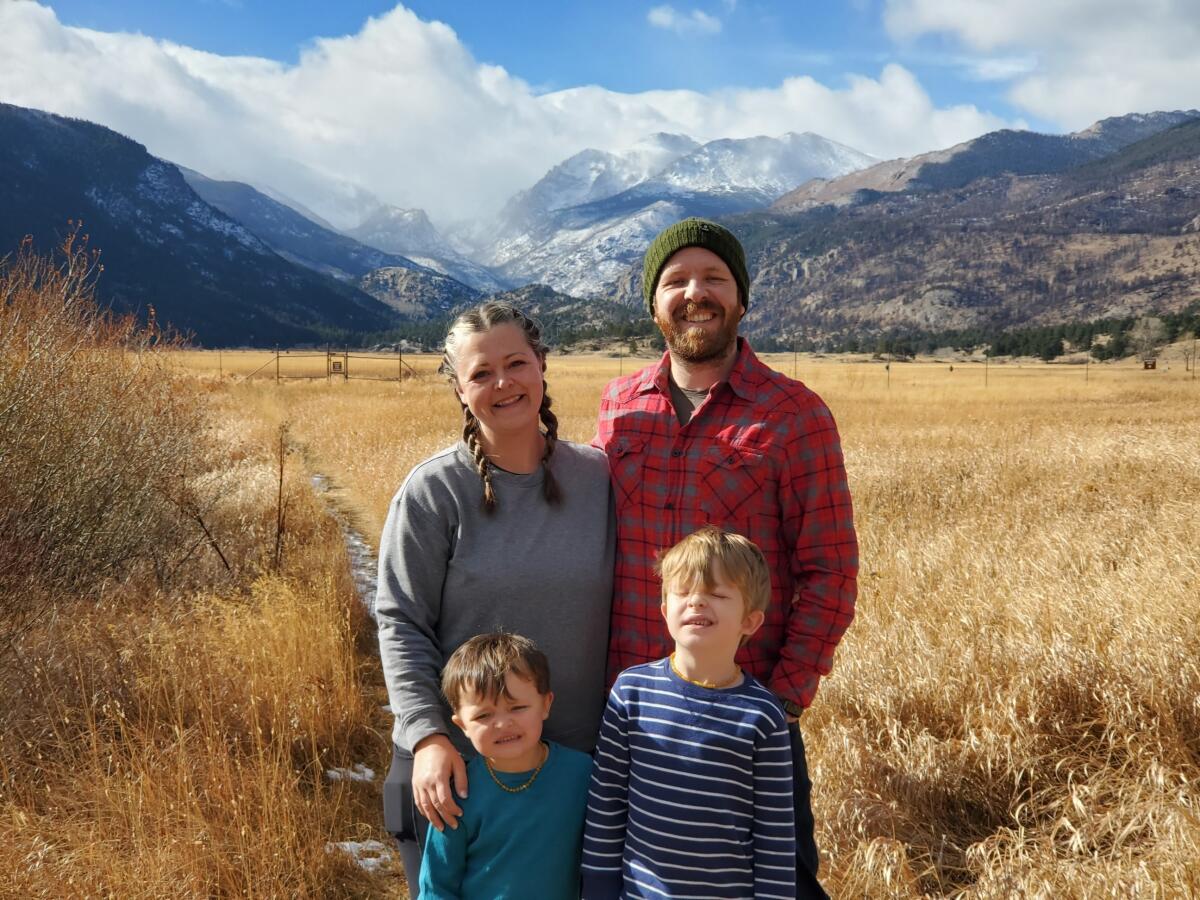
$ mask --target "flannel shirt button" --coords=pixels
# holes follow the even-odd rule
[[[666,503],[664,508],[668,510],[673,510],[674,506],[674,504],[670,502]]]
[[[675,449],[671,451],[671,456],[677,458],[682,456],[683,451],[679,449]]]

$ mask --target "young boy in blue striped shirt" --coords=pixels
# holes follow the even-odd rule
[[[663,585],[662,613],[676,649],[668,659],[627,669],[616,680],[606,707],[593,769],[584,836],[582,880],[584,900],[607,898],[795,898],[795,843],[791,754],[786,715],[773,694],[734,662],[739,645],[761,626],[770,596],[770,571],[760,550],[745,537],[706,525],[667,551],[655,566]]]

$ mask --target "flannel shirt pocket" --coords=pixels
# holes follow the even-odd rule
[[[707,448],[705,455],[704,494],[708,513],[725,522],[748,517],[758,503],[766,475],[762,453],[721,441]]]
[[[633,501],[638,496],[642,486],[643,470],[645,459],[645,440],[640,438],[619,437],[606,447],[612,483],[620,498],[626,501]]]

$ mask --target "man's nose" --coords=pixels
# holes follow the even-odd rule
[[[700,299],[703,295],[704,289],[702,280],[698,278],[693,278],[686,281],[684,295],[686,299]]]

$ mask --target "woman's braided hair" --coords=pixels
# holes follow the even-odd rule
[[[510,303],[499,301],[488,301],[459,315],[451,326],[445,341],[443,358],[438,371],[449,379],[451,385],[457,387],[457,351],[459,343],[467,335],[484,333],[501,324],[515,324],[521,329],[530,348],[538,358],[544,375],[549,347],[542,341],[539,326],[536,321]],[[462,436],[483,482],[485,511],[491,512],[496,506],[496,498],[492,482],[492,464],[482,445],[479,422],[466,404],[462,404],[464,420]],[[543,494],[548,503],[558,503],[562,494],[548,465],[557,441],[558,419],[551,410],[552,403],[543,379],[543,396],[539,412],[540,419],[545,429],[545,446],[542,458],[543,478]]]

